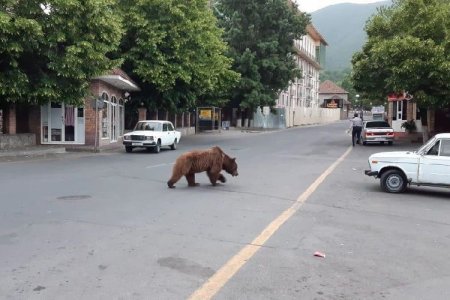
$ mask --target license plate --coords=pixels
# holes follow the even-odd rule
[[[382,138],[375,138],[375,141],[383,141],[386,139]]]
[[[141,142],[134,142],[133,141],[132,146],[143,146],[143,143]]]

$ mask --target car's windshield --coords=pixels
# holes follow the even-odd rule
[[[434,136],[432,139],[431,139],[417,150],[417,153],[421,154],[425,152],[425,150],[429,148],[431,145],[435,143],[436,139]]]
[[[372,122],[367,122],[366,124],[366,128],[388,128],[390,127],[389,123],[388,123],[384,121],[374,121]]]
[[[137,131],[161,131],[161,123],[157,122],[138,122],[136,125],[134,130]]]

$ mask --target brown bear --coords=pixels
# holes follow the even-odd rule
[[[217,181],[226,182],[226,178],[220,172],[224,170],[233,176],[238,176],[236,158],[232,158],[223,152],[221,148],[215,146],[207,150],[196,150],[185,153],[178,157],[173,168],[172,175],[167,184],[169,188],[175,188],[174,184],[183,176],[185,176],[190,187],[198,185],[195,181],[195,173],[198,173],[206,171],[212,185],[215,186]]]

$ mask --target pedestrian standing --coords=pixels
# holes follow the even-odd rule
[[[363,123],[362,119],[359,117],[357,113],[354,113],[354,117],[351,119],[350,120],[350,129],[352,133],[352,145],[355,146],[355,135],[357,138],[357,143],[360,144],[361,135]]]

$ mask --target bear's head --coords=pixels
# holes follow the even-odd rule
[[[236,158],[231,158],[227,155],[225,153],[223,161],[222,169],[233,176],[238,176],[238,172],[237,170],[238,166],[236,162]]]

